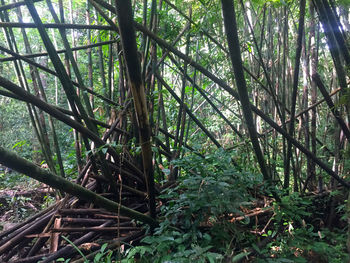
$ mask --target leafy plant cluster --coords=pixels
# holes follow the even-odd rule
[[[293,229],[290,233],[286,232],[278,234],[275,240],[267,245],[266,248],[258,251],[260,255],[269,255],[268,258],[261,257],[255,261],[260,262],[295,262],[299,263],[316,262],[328,262],[335,263],[348,262],[349,258],[346,252],[346,236],[343,231],[336,229],[331,231],[325,228],[321,231],[315,231],[314,227],[308,224],[307,226]]]
[[[191,155],[172,163],[182,169],[183,178],[176,187],[165,190],[160,198],[166,205],[162,205],[160,219],[161,223],[154,233],[144,238],[141,244],[128,250],[122,262],[126,263],[133,262],[237,262],[246,259],[251,262],[347,262],[348,258],[346,251],[346,231],[342,229],[331,229],[316,227],[312,224],[313,213],[311,211],[316,209],[308,197],[302,197],[297,193],[287,194],[282,191],[278,191],[282,201],[273,205],[273,215],[270,223],[263,234],[258,238],[251,233],[257,226],[261,228],[265,225],[267,220],[262,222],[254,222],[248,218],[237,223],[228,222],[228,214],[238,216],[242,214],[242,207],[248,208],[259,192],[268,192],[268,189],[263,189],[261,176],[238,171],[231,162],[232,154],[220,150],[204,159],[197,155]],[[266,239],[266,245],[257,245]]]
[[[259,255],[257,262],[332,262],[336,263],[341,262],[348,262],[348,255],[346,252],[346,231],[336,228],[331,230],[315,223],[315,213],[317,209],[308,197],[302,197],[297,193],[292,193],[282,197],[280,203],[274,203],[273,229],[267,231],[263,236],[269,237],[272,241],[268,243],[265,248],[260,249],[253,245],[254,248]]]
[[[240,206],[248,204],[253,199],[248,192],[263,180],[259,176],[237,172],[231,161],[231,155],[223,150],[219,151],[204,158],[194,154],[173,162],[175,166],[181,168],[184,176],[180,179],[180,183],[174,188],[166,189],[160,197],[162,202],[167,203],[161,207],[160,227],[156,229],[153,235],[145,237],[142,241],[143,245],[135,247],[129,250],[123,262],[134,262],[134,257],[139,257],[141,262],[220,262],[231,253],[234,248],[249,240],[249,234],[245,233],[227,220],[229,214],[241,215]]]

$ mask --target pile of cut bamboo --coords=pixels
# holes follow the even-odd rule
[[[79,199],[68,195],[62,199],[46,209],[30,218],[24,222],[18,224],[7,230],[0,233],[0,262],[32,263],[41,262],[52,262],[59,258],[79,258],[81,251],[88,258],[93,258],[95,254],[99,252],[102,245],[108,243],[107,249],[116,249],[128,243],[140,240],[144,236],[144,231],[135,221],[128,217],[120,215],[119,211],[111,212],[97,207],[91,203]],[[118,194],[106,193],[99,194],[109,199],[118,202],[123,195],[123,205],[127,204],[128,208],[132,209],[141,213],[147,213],[148,210],[146,198],[143,199],[130,192],[122,192]],[[95,192],[99,183],[96,179],[90,178],[86,188]]]

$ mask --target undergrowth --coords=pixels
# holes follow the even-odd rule
[[[112,256],[111,251],[103,250],[93,262],[114,262],[131,263],[135,262],[152,263],[176,262],[180,263],[193,262],[326,262],[337,263],[349,261],[346,251],[346,227],[329,230],[319,223],[315,223],[315,215],[325,214],[329,211],[322,211],[312,202],[310,197],[302,197],[297,193],[286,194],[283,190],[274,190],[282,198],[279,203],[273,201],[268,187],[264,187],[262,175],[243,171],[232,163],[231,155],[224,151],[218,151],[204,159],[194,154],[172,163],[181,169],[181,176],[176,187],[165,189],[159,197],[158,201],[162,204],[158,219],[161,223],[151,235],[149,228],[148,235],[138,244],[123,251],[119,251],[118,256]],[[269,209],[269,212],[256,217],[244,217],[237,221],[233,219],[248,213],[259,206],[260,201],[260,210]],[[344,209],[339,206],[338,212],[344,215]],[[123,259],[118,258],[122,253]]]
[[[230,153],[219,151],[203,159],[195,154],[174,162],[174,166],[181,168],[183,176],[176,187],[164,190],[160,198],[163,205],[159,217],[160,225],[153,234],[144,238],[140,245],[129,249],[125,254],[124,263],[136,262],[247,262],[345,262],[349,259],[346,250],[346,229],[335,229],[331,231],[326,228],[316,228],[312,223],[312,212],[314,208],[309,198],[301,197],[297,192],[287,195],[281,191],[277,192],[282,197],[280,203],[273,203],[273,213],[258,219],[248,218],[235,223],[229,221],[232,216],[242,216],[244,211],[254,208],[258,199],[269,193],[269,188],[265,189],[261,175],[243,172],[232,164]],[[263,233],[257,234],[253,230],[262,229],[267,226]]]

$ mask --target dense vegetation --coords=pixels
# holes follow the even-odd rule
[[[0,260],[28,258],[34,260],[36,255],[64,262],[113,262],[346,262],[350,260],[349,152],[349,87],[350,45],[349,0],[260,1],[206,0],[195,1],[165,0],[136,1],[76,0],[25,1],[16,3],[2,1],[0,8],[0,147],[0,215],[3,221],[20,222],[43,209],[57,209],[55,214],[42,216],[52,219],[28,234],[25,241],[17,237],[16,229],[0,235]],[[84,251],[73,232],[63,233],[56,229],[57,218],[64,219],[59,211],[63,209],[105,209],[116,214],[118,230],[112,238],[91,237],[84,243],[97,244],[95,249]],[[131,229],[142,227],[137,237],[124,242],[120,220],[124,216],[130,218]],[[41,182],[52,187],[57,191],[44,190],[42,197],[34,196],[31,190],[45,187]],[[10,241],[18,249],[18,253],[8,247]],[[66,257],[63,247],[73,247]],[[50,234],[51,245],[44,246]],[[23,190],[27,195],[12,194]],[[88,222],[103,222],[95,218]],[[61,234],[55,236],[52,229]]]

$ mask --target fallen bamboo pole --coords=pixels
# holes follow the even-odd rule
[[[12,249],[23,240],[24,236],[35,231],[40,228],[43,228],[43,224],[44,226],[50,219],[53,214],[53,212],[50,212],[50,213],[36,221],[35,224],[34,224],[29,227],[28,227],[23,231],[9,240],[4,244],[0,247],[0,255],[2,255],[11,249]]]
[[[130,230],[128,231],[140,230],[140,227],[76,227],[78,228],[72,227],[65,227],[61,228],[54,228],[50,230],[53,232],[64,232],[68,233],[79,232],[114,232],[118,230]]]

